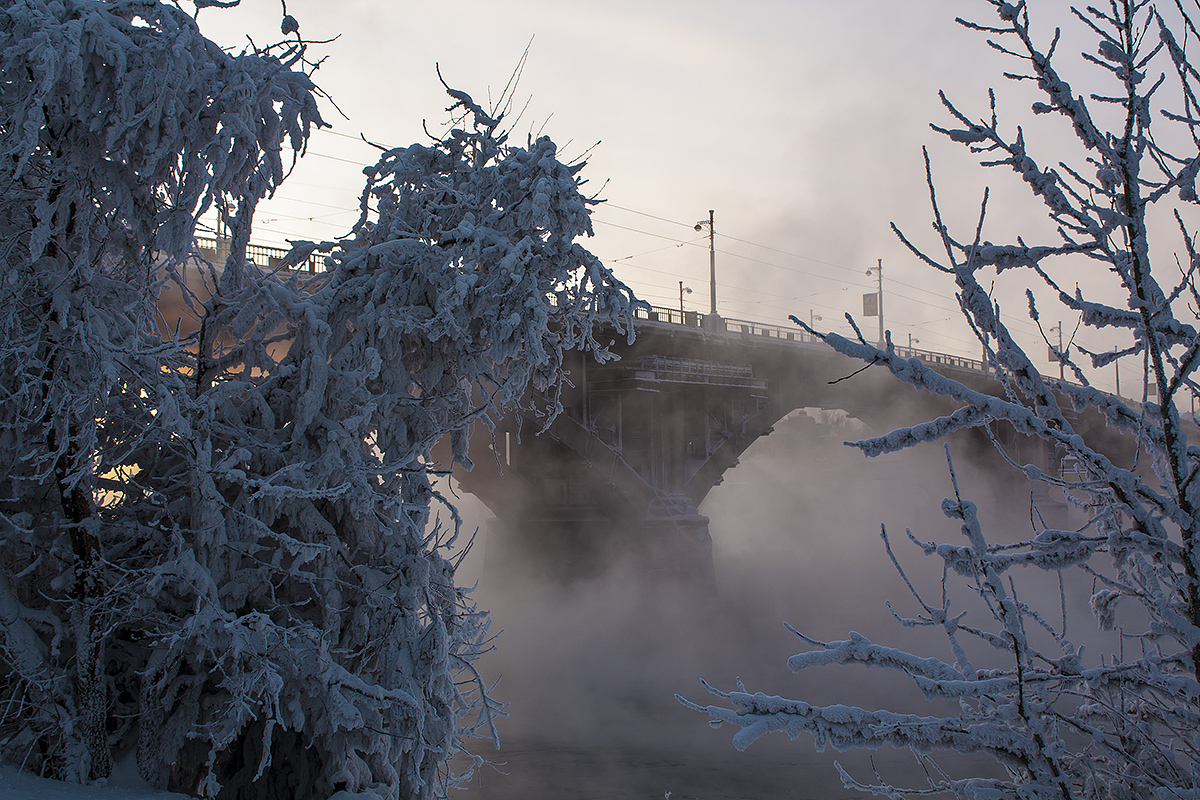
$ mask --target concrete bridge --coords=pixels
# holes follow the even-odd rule
[[[609,348],[621,359],[602,365],[576,351],[566,355],[571,386],[563,390],[563,412],[541,436],[542,420],[509,415],[491,432],[477,425],[470,442],[471,473],[456,465],[454,475],[463,489],[478,496],[496,516],[484,536],[489,561],[509,556],[563,578],[598,571],[617,555],[633,554],[657,571],[711,580],[712,564],[708,519],[699,512],[700,503],[747,449],[791,411],[804,408],[842,409],[881,432],[953,412],[955,405],[898,382],[884,367],[862,370],[863,364],[840,355],[797,327],[781,327],[655,306],[639,311],[634,344],[614,334]],[[995,393],[1001,388],[979,360],[897,346],[900,356],[918,358],[975,390]],[[1011,457],[1056,473],[1061,457],[1039,440],[1025,439],[1003,429],[997,431]],[[1133,448],[1107,431],[1098,413],[1070,414],[1075,429],[1113,455]],[[198,252],[211,263],[223,264],[229,242],[219,239],[199,239]],[[247,255],[269,269],[282,261],[285,250],[252,245]],[[996,458],[991,445],[979,433],[965,432],[971,452],[981,459]],[[445,465],[449,462],[448,441],[432,454]],[[319,272],[319,259],[311,258],[300,269]]]
[[[564,390],[563,412],[541,436],[541,420],[509,416],[492,433],[477,425],[470,443],[474,471],[454,470],[461,488],[479,497],[497,517],[484,535],[488,561],[518,559],[564,578],[598,571],[617,554],[634,554],[657,571],[711,580],[712,566],[708,520],[698,509],[708,493],[758,437],[768,434],[785,415],[800,408],[842,409],[881,432],[953,412],[955,405],[898,382],[884,367],[862,370],[863,364],[840,355],[802,330],[662,308],[640,312],[633,345],[614,335],[611,348],[621,360],[601,365],[577,352],[566,363],[572,386]],[[900,356],[919,358],[972,388],[990,393],[1001,389],[980,361],[898,346]],[[1056,472],[1061,458],[1042,443],[999,430],[1014,457]],[[1099,415],[1083,415],[1072,421],[1084,435],[1105,428]],[[982,434],[968,447],[982,458],[996,458]]]

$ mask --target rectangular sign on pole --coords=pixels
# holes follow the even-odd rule
[[[878,293],[863,294],[863,316],[879,316],[878,305]]]

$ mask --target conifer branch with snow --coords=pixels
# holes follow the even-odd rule
[[[339,243],[297,243],[287,263],[324,253],[326,270],[308,279],[286,268],[267,271],[246,259],[256,203],[277,187],[321,119],[296,20],[285,16],[282,45],[232,54],[203,37],[193,16],[157,0],[0,0],[1,247],[0,378],[0,759],[42,774],[80,782],[107,776],[114,762],[132,758],[150,783],[203,796],[324,798],[341,789],[389,798],[424,798],[445,789],[447,761],[470,733],[489,735],[497,707],[470,664],[488,643],[487,618],[457,584],[443,544],[458,533],[432,524],[429,449],[446,435],[465,464],[466,432],[512,404],[536,402],[543,414],[555,414],[565,348],[603,350],[592,337],[594,322],[630,326],[632,294],[574,239],[590,232],[589,200],[578,192],[580,164],[563,165],[548,138],[519,147],[461,91],[451,99],[474,113],[440,142],[386,151],[369,174],[359,222]],[[228,226],[231,252],[224,264],[204,265],[193,255],[196,221],[213,208]],[[180,295],[194,325],[160,317],[166,294]]]

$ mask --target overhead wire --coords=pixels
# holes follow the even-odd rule
[[[856,268],[822,260],[718,232],[714,236],[789,256],[857,273]],[[728,257],[736,258],[803,275],[828,279],[829,276],[756,258],[743,254],[717,248],[716,252]],[[891,288],[887,295],[901,298],[912,302],[946,311],[959,312],[959,308],[908,295]],[[612,203],[606,202],[606,206],[681,227],[694,227],[685,223]],[[894,278],[889,278],[888,282],[893,287],[897,285],[941,299],[945,294]],[[664,236],[603,220],[604,224],[659,238],[669,238]],[[1036,332],[1036,326],[1026,320],[1018,318],[1005,324],[1015,324],[1030,333]],[[864,286],[857,282],[853,285]]]
[[[737,285],[724,285],[723,292],[737,292],[754,294],[777,299],[786,300],[791,299],[802,303],[808,296],[803,297],[798,295],[790,298],[782,297],[776,292],[770,292]],[[738,303],[761,305],[775,309],[785,314],[797,313],[797,308],[793,306],[784,306],[757,300],[743,300]],[[636,264],[639,270],[669,276],[673,278],[683,277],[677,273]],[[821,304],[817,304],[823,309],[832,309],[832,307]]]
[[[794,267],[790,267],[743,254],[721,249],[714,251],[725,256],[763,265],[807,276],[828,279],[829,276],[816,273]],[[643,235],[649,236],[674,242],[679,246],[689,245],[700,246],[699,240],[686,240],[674,239],[671,237],[622,225],[604,220],[596,220],[596,222],[612,227],[618,228]],[[956,311],[957,309],[942,304],[934,303],[897,292],[894,289],[891,294],[914,302],[948,311]],[[637,265],[639,269],[653,271],[665,274],[673,274],[640,265]],[[664,219],[642,212],[635,212],[644,216],[653,217],[657,219]],[[626,256],[614,261],[627,261],[633,257]],[[776,250],[777,252],[786,253],[786,251],[777,250],[776,248],[764,248],[767,249]],[[896,281],[894,282],[907,286],[901,282]],[[746,291],[756,291],[751,289],[746,289]],[[818,262],[821,263],[832,263],[830,262]],[[818,261],[815,259],[808,259],[814,261]],[[861,287],[862,284],[855,284]],[[772,294],[764,292],[763,294]],[[670,220],[663,220],[670,222]]]
[[[678,277],[675,273],[657,269],[634,263],[633,259],[672,248],[688,246],[703,247],[703,238],[684,240],[625,225],[593,216],[593,223],[671,242],[670,246],[609,260],[608,263],[627,262],[640,270]],[[856,274],[857,268],[774,247],[720,232],[714,232],[715,237]],[[742,253],[721,249],[715,249],[721,255],[805,276],[831,280],[829,275],[753,257]],[[632,208],[608,201],[597,204],[597,210],[610,208],[679,227],[694,229],[695,225]],[[958,309],[902,293],[892,288],[888,295],[945,311],[958,311]],[[364,168],[370,166],[364,162],[331,155],[310,149],[306,154],[328,160]],[[889,284],[906,288],[941,299],[945,296],[930,289],[890,277]],[[311,218],[279,214],[276,218],[336,225],[323,220],[336,214],[315,216]],[[730,284],[725,290],[779,298],[778,294]],[[337,209],[335,206],[301,198],[277,197],[277,201],[314,205],[319,207]],[[348,139],[372,146],[361,137],[330,130],[321,130],[321,134]],[[795,310],[766,302],[742,299],[739,303],[759,305],[788,313]],[[264,227],[266,232],[279,236],[304,238],[303,234]],[[830,289],[804,297],[807,299],[836,290]],[[338,213],[358,213],[358,209],[347,208]],[[834,311],[833,307],[817,303],[822,309]],[[865,285],[855,281],[854,285],[861,288]],[[1032,331],[1033,325],[1022,323]],[[850,287],[838,287],[844,290]]]
[[[857,268],[766,245],[720,232],[715,232],[714,236],[809,262],[832,267],[854,273],[858,272]],[[719,254],[798,274],[828,279],[826,275],[761,259],[727,250],[716,250]],[[597,205],[597,210],[611,208],[680,227],[694,229],[694,225],[625,206],[606,200]],[[699,240],[686,241],[593,217],[595,223],[672,242],[680,246],[702,246]],[[894,278],[889,278],[889,283],[939,298],[945,297],[939,292]],[[366,168],[365,163],[309,150],[309,155]],[[893,289],[890,294],[915,302],[946,310],[957,311],[957,309],[902,294]],[[322,135],[327,134],[368,144],[362,138],[331,130],[321,130]],[[310,201],[290,198],[279,198],[295,202],[305,202],[330,208],[334,207]],[[627,256],[614,260],[619,261],[631,258]]]
[[[717,232],[715,236],[808,261],[856,273],[855,268],[772,247],[748,240],[742,239]],[[679,245],[701,246],[699,240],[686,241],[593,217],[593,221],[602,225],[669,241]],[[723,255],[745,260],[798,274],[824,278],[828,276],[794,267],[784,265],[725,250],[716,250]],[[685,228],[694,229],[692,225],[606,201],[596,208],[610,207]],[[308,154],[336,161],[366,168],[366,164],[310,150]],[[936,292],[893,279],[892,283],[937,296]],[[360,141],[360,139],[336,131],[327,131],[331,134]],[[296,202],[315,202],[289,198],[279,198]]]
[[[726,234],[718,231],[715,237],[740,243],[810,262],[832,267],[854,273],[859,273],[858,268],[820,259]],[[739,258],[799,274],[828,278],[827,276],[729,251],[719,249],[715,252],[731,257]],[[606,201],[600,208],[606,206],[670,224],[690,228],[695,226],[685,223]],[[916,285],[889,276],[888,283],[900,286],[939,298],[944,298],[944,294],[922,286]],[[948,310],[957,311],[958,307],[950,307],[900,294],[893,289],[891,294],[916,302]],[[657,235],[646,232],[642,232],[648,235]],[[641,232],[631,228],[625,229]],[[617,223],[606,223],[613,226]]]
[[[607,260],[610,263],[616,263],[628,260],[634,258],[638,258],[667,250],[679,248],[685,246],[689,242],[681,241],[677,243],[657,248],[644,252]]]

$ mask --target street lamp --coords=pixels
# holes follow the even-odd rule
[[[914,344],[919,344],[920,340],[913,337],[912,333],[909,333],[908,336],[909,342],[908,347],[910,352],[909,354],[911,358],[912,353],[911,353]]]
[[[715,248],[714,239],[715,235],[714,216],[714,211],[710,210],[708,219],[697,222],[693,228],[697,231],[701,231],[706,224],[709,230],[710,276],[710,312],[715,315],[717,311],[717,299],[715,269]]]
[[[683,323],[684,307],[684,293],[691,294],[693,290],[689,287],[684,287],[684,283],[681,279],[679,282],[680,300],[681,324]]]

